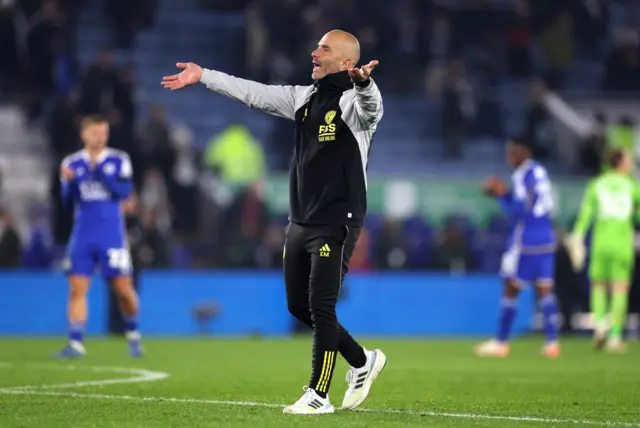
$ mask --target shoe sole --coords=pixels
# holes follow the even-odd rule
[[[475,353],[475,356],[479,358],[486,358],[503,359],[507,358],[509,355],[509,353],[499,353],[491,354]]]
[[[81,359],[85,358],[85,354],[66,354],[56,353],[51,356],[55,359]]]
[[[605,334],[599,334],[595,333],[593,337],[593,345],[595,350],[597,351],[601,351],[605,347],[607,340],[607,335]]]
[[[502,359],[507,358],[510,354],[510,348],[508,348],[504,350],[493,352],[494,353],[488,352],[484,352],[476,348],[475,350],[474,348],[474,355],[479,358],[495,358]]]
[[[626,346],[623,345],[619,347],[606,347],[604,348],[607,353],[614,354],[622,354],[626,353],[627,349]]]
[[[602,351],[605,346],[606,342],[606,338],[596,338],[593,343],[594,343],[594,349],[598,351]]]
[[[364,403],[368,396],[372,385],[379,375],[385,369],[387,362],[386,356],[381,350],[377,349],[374,351],[376,354],[376,358],[374,361],[372,373],[370,377],[363,386],[363,393],[358,400],[348,407],[342,407],[343,410],[351,410],[355,409]]]
[[[287,414],[306,415],[316,415],[327,414],[331,414],[335,412],[335,410],[333,406],[329,407],[331,408],[321,411],[294,411],[288,407],[283,408],[283,414]]]

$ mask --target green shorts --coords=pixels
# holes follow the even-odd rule
[[[618,282],[631,283],[634,266],[634,257],[633,253],[623,253],[603,252],[601,253],[594,253],[591,258],[588,272],[589,278],[592,283],[603,283]]]

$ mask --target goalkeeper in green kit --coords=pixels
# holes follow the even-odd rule
[[[591,312],[594,318],[594,344],[597,350],[606,345],[607,351],[622,352],[625,348],[622,338],[627,316],[628,293],[634,266],[635,255],[634,240],[634,222],[639,218],[640,190],[637,183],[630,175],[634,167],[632,157],[625,151],[617,149],[609,153],[607,159],[610,169],[591,181],[586,190],[579,215],[572,234],[567,238],[566,243],[575,269],[580,270],[584,267],[585,255],[584,238],[590,226],[593,227],[588,275],[591,285]],[[611,329],[607,331],[606,320],[608,287],[611,291]]]

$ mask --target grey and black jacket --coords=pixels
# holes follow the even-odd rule
[[[367,181],[366,174],[369,153],[376,128],[383,114],[382,97],[376,84],[370,79],[355,86],[346,71],[329,75],[309,86],[272,86],[238,78],[216,71],[204,69],[201,80],[209,89],[267,113],[295,121],[295,147],[290,172],[290,206],[289,221],[305,225],[337,225],[360,226],[365,216],[367,206],[366,197]]]

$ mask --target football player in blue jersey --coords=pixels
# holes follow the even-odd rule
[[[505,280],[503,299],[501,300],[498,330],[495,338],[478,345],[475,349],[477,356],[506,357],[510,354],[509,336],[517,311],[517,299],[521,287],[530,282],[536,285],[544,320],[544,329],[546,341],[542,351],[543,355],[550,358],[558,357],[561,351],[558,342],[558,310],[554,290],[555,248],[555,233],[552,221],[554,202],[551,183],[546,169],[532,158],[532,145],[526,138],[516,138],[507,142],[507,162],[513,170],[510,191],[501,180],[491,176],[483,186],[484,191],[497,199],[502,209],[512,222],[506,250],[502,258],[501,274]]]
[[[138,298],[132,285],[131,274],[132,265],[125,230],[121,203],[130,196],[133,190],[132,177],[133,173],[129,156],[124,152],[105,147],[109,137],[109,125],[106,119],[100,116],[88,116],[81,121],[81,138],[85,148],[65,158],[61,166],[61,185],[63,202],[68,207],[74,206],[74,223],[66,254],[65,266],[70,288],[68,305],[69,341],[66,347],[55,356],[62,358],[77,358],[85,356],[84,335],[87,318],[87,295],[91,278],[98,267],[102,276],[116,291],[125,320],[125,330],[131,356],[138,357],[142,355],[138,325]]]

